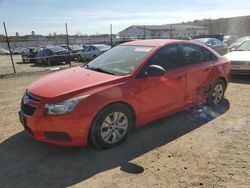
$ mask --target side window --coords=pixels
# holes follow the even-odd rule
[[[43,57],[43,50],[42,50],[37,53],[37,57]]]
[[[191,44],[184,44],[182,45],[183,47],[183,53],[185,60],[186,64],[188,65],[200,63],[204,61],[203,58],[203,54],[201,48],[199,46]]]
[[[98,49],[94,46],[91,46],[91,51],[96,51]]]
[[[208,50],[204,48],[201,48],[203,53],[203,59],[205,62],[210,61],[212,61],[216,59],[216,57],[213,53]]]
[[[162,67],[166,70],[174,69],[178,67],[182,66],[179,53],[178,50],[178,46],[176,45],[172,45],[163,47],[157,52],[156,52],[150,60],[149,63],[150,61],[149,65],[158,65]]]
[[[50,56],[51,55],[50,50],[46,49],[43,50],[44,56]]]

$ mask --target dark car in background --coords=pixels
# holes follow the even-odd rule
[[[199,42],[206,45],[210,47],[220,54],[221,55],[223,55],[227,53],[228,51],[228,46],[226,44],[219,40],[215,38],[200,38],[198,39],[194,39],[194,41]]]
[[[22,57],[22,62],[25,63],[35,63],[36,61],[36,56],[39,50],[40,52],[41,48],[31,47],[28,48],[21,49],[23,50],[21,51]]]
[[[46,64],[50,66],[57,63],[61,63],[64,62],[69,63],[72,57],[70,54],[70,52],[66,49],[62,47],[58,46],[50,46],[52,47],[44,48],[44,49],[39,51],[36,56],[36,63],[39,64]]]

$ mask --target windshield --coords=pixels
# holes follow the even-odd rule
[[[90,69],[97,70],[97,69],[117,75],[126,75],[130,74],[145,57],[152,49],[152,47],[136,46],[117,46],[108,51],[95,59],[88,64],[88,68]]]
[[[234,43],[239,44],[240,44],[245,41],[245,40],[250,39],[250,37],[242,37],[240,38]]]
[[[237,51],[250,51],[250,40],[246,40],[243,44],[242,42],[242,46],[241,44],[236,50]]]

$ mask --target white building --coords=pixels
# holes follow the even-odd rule
[[[146,26],[140,25],[133,25],[119,32],[119,37],[122,38],[144,38],[144,34],[146,38],[183,38],[201,35],[205,35],[209,33],[208,28],[200,26],[195,25],[179,24],[169,24],[165,25],[144,25]]]

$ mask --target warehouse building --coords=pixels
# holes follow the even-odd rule
[[[136,38],[134,39],[141,38],[184,38],[197,36],[201,35],[205,35],[209,33],[209,31],[207,27],[197,26],[197,25],[177,24],[168,24],[166,25],[144,25],[146,26],[140,25],[133,25],[119,32],[119,37],[122,38]]]

